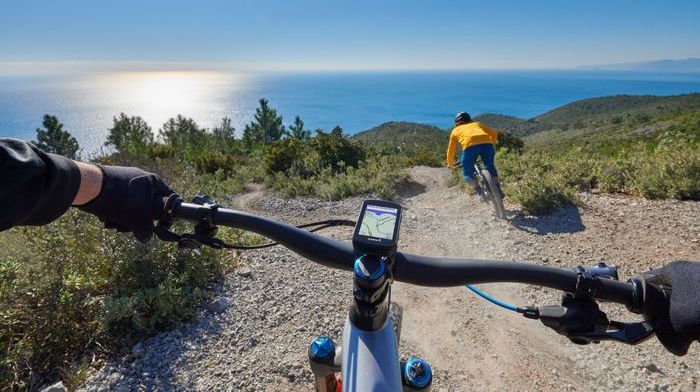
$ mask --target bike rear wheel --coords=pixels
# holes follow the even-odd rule
[[[505,209],[503,204],[503,200],[502,196],[491,175],[487,170],[479,170],[478,173],[481,177],[482,176],[489,193],[488,198],[491,202],[494,208],[495,214],[498,219],[506,219]]]

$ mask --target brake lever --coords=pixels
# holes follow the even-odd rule
[[[574,343],[583,345],[603,341],[615,341],[631,345],[638,344],[652,336],[654,332],[652,324],[647,321],[628,323],[608,320],[607,315],[599,309],[598,305],[594,301],[565,295],[561,305],[551,305],[532,308],[523,314],[530,319],[538,319],[546,326],[567,337]]]
[[[572,334],[568,336],[570,340],[578,344],[598,343],[601,341],[615,341],[631,345],[636,345],[648,339],[654,334],[654,330],[652,324],[647,321],[632,323],[627,323],[614,321],[610,321],[609,326],[617,329],[613,331],[606,331],[602,333],[590,333]]]
[[[220,249],[230,247],[222,240],[215,237],[218,231],[218,227],[213,224],[213,214],[220,206],[208,196],[204,195],[196,195],[191,202],[202,206],[199,219],[194,228],[194,233],[177,234],[169,230],[172,225],[172,211],[178,204],[182,202],[182,198],[176,194],[172,194],[166,201],[163,208],[165,212],[162,215],[154,229],[154,233],[162,240],[168,242],[176,242],[179,248],[191,249],[196,251],[203,245],[216,249]]]

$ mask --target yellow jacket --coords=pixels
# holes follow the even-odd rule
[[[497,131],[494,130],[478,122],[470,122],[470,123],[459,125],[452,130],[447,151],[447,166],[452,168],[454,160],[454,155],[456,147],[456,143],[459,142],[463,150],[471,146],[475,145],[488,143],[495,144],[497,143]]]

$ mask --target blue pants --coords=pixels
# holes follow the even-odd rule
[[[495,155],[495,149],[493,144],[489,143],[485,143],[483,144],[473,145],[464,150],[463,150],[461,158],[462,168],[462,174],[466,181],[471,181],[475,172],[474,165],[479,155],[485,167],[493,178],[498,176],[494,161]]]

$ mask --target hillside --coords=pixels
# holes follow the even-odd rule
[[[481,122],[501,131],[506,131],[517,136],[525,136],[546,130],[543,124],[540,123],[533,119],[527,120],[512,116],[507,115],[486,113],[475,116],[474,120]]]
[[[700,110],[700,93],[670,96],[622,95],[585,99],[570,103],[535,117],[534,120],[542,125],[543,130],[559,128],[569,128],[597,122],[618,124],[631,121],[642,121],[661,116],[675,115]]]
[[[671,96],[645,96],[623,95],[585,99],[570,103],[530,119],[526,119],[500,114],[479,114],[475,119],[501,131],[505,131],[524,138],[527,146],[532,149],[565,150],[578,146],[606,153],[614,153],[622,147],[641,141],[652,143],[659,134],[670,131],[682,134],[694,140],[700,140],[700,93]],[[376,144],[395,147],[411,155],[419,151],[442,151],[447,143],[447,132],[433,126],[404,122],[389,122],[357,134],[353,137],[369,144]]]
[[[352,138],[366,143],[385,143],[394,146],[400,146],[410,148],[415,145],[423,145],[428,146],[442,144],[446,143],[449,136],[446,131],[431,125],[406,122],[386,122],[368,130],[353,135]]]

